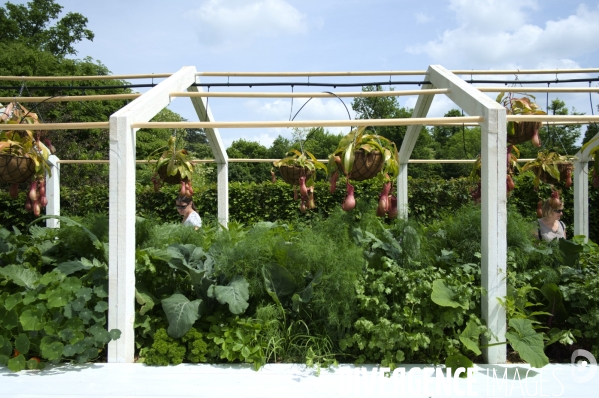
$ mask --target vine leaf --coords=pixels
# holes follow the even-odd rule
[[[450,307],[454,308],[461,307],[466,310],[468,309],[468,304],[463,304],[456,301],[454,299],[456,295],[454,291],[450,287],[446,285],[444,281],[440,279],[438,279],[433,282],[433,287],[432,291],[431,296],[432,301],[441,306],[446,307]]]
[[[512,346],[519,354],[521,358],[527,362],[533,367],[540,368],[549,363],[548,357],[544,354],[544,344],[542,334],[535,331],[532,325],[532,321],[529,319],[513,319],[508,320],[512,331],[506,333],[506,337]]]

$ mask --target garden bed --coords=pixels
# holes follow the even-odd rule
[[[374,363],[390,368],[417,363],[469,364],[482,362],[480,337],[489,333],[480,318],[480,208],[468,206],[429,225],[378,219],[365,205],[348,214],[338,210],[325,220],[303,224],[257,223],[248,227],[230,223],[228,231],[208,223],[199,231],[178,225],[139,219],[136,234],[136,355],[142,363],[157,365],[192,363],[246,363],[258,370],[270,363],[303,363],[315,371],[342,363]],[[0,311],[14,321],[0,323],[2,361],[14,370],[33,368],[45,363],[103,361],[107,341],[118,337],[118,331],[106,332],[106,250],[107,220],[102,216],[88,216],[81,225],[64,220],[59,231],[33,226],[24,234],[0,230]],[[552,361],[565,361],[573,343],[598,356],[599,248],[577,238],[567,246],[534,242],[530,233],[531,223],[510,208],[508,224],[508,295],[504,301],[509,319],[508,340],[519,356],[538,368]],[[517,335],[536,336],[524,345]]]

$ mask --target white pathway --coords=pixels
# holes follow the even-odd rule
[[[423,365],[406,365],[404,374],[400,369],[390,378],[383,377],[374,366],[356,367],[352,365],[344,365],[330,370],[322,369],[320,376],[316,376],[313,369],[307,369],[301,365],[273,364],[265,366],[258,373],[244,365],[197,365],[187,364],[165,367],[151,367],[140,364],[122,364],[112,363],[77,366],[63,365],[48,368],[42,371],[25,371],[15,374],[4,368],[0,368],[0,397],[281,397],[402,397],[420,396],[425,397],[466,396],[490,397],[523,396],[599,397],[599,369],[597,365],[586,366],[563,364],[551,364],[541,369],[532,369],[527,365],[478,365],[468,379],[442,379],[434,374],[434,368]]]

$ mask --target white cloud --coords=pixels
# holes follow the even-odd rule
[[[433,20],[433,18],[426,14],[421,12],[419,12],[415,14],[415,16],[417,23],[422,24],[428,23],[429,22]]]
[[[530,12],[536,10],[537,2],[523,2],[515,0],[452,0],[449,8],[455,12],[459,26],[455,29],[445,31],[438,39],[417,47],[408,47],[407,51],[414,54],[426,53],[435,63],[440,63],[451,68],[466,65],[470,67],[474,65],[478,68],[490,67],[496,68],[536,68],[542,65],[553,65],[562,67],[576,63],[571,59],[599,50],[599,43],[596,39],[599,34],[599,7],[591,9],[584,5],[580,5],[574,14],[562,19],[546,21],[544,27],[528,23]]]
[[[220,48],[244,44],[259,38],[271,38],[283,35],[295,35],[307,32],[306,16],[284,0],[207,0],[197,9],[192,11],[187,17],[197,24],[197,30],[199,39],[202,44],[209,47]]]
[[[307,103],[307,99],[294,99],[293,110],[291,110],[291,104],[289,99],[282,100],[266,101],[250,100],[245,102],[243,105],[257,115],[259,120],[288,120],[295,116],[295,121],[304,120],[347,120],[355,118],[355,113],[351,107],[351,104],[345,99],[345,106],[337,99],[328,99],[314,98]],[[349,127],[328,127],[324,129],[334,134],[345,133],[349,133]],[[279,134],[285,137],[290,137],[291,129],[272,129],[268,131],[275,133],[273,139]]]

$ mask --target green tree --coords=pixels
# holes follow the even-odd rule
[[[475,159],[480,152],[481,148],[481,132],[480,127],[450,126],[435,126],[433,129],[433,139],[435,140],[436,156],[437,159]],[[462,164],[448,163],[441,165],[440,176],[445,179],[456,178],[469,175],[473,166],[469,164]],[[462,112],[458,109],[452,109],[443,116],[448,117],[458,117],[462,116]]]
[[[63,7],[51,0],[33,0],[24,5],[6,2],[5,8],[0,8],[0,42],[20,43],[52,54],[58,57],[62,57],[66,55],[73,55],[77,53],[73,45],[84,39],[93,40],[94,34],[86,27],[88,20],[82,14],[69,12],[63,18],[58,19]]]
[[[584,145],[599,133],[599,125],[596,123],[592,123],[587,126],[587,128],[582,144]],[[597,109],[599,113],[599,105],[597,105]]]
[[[273,165],[269,163],[243,163],[231,162],[229,165],[229,182],[239,181],[254,182],[259,183],[270,180],[270,171]],[[240,139],[233,142],[231,146],[227,150],[228,157],[234,159],[262,159],[267,158],[268,153],[268,149],[257,142]]]

